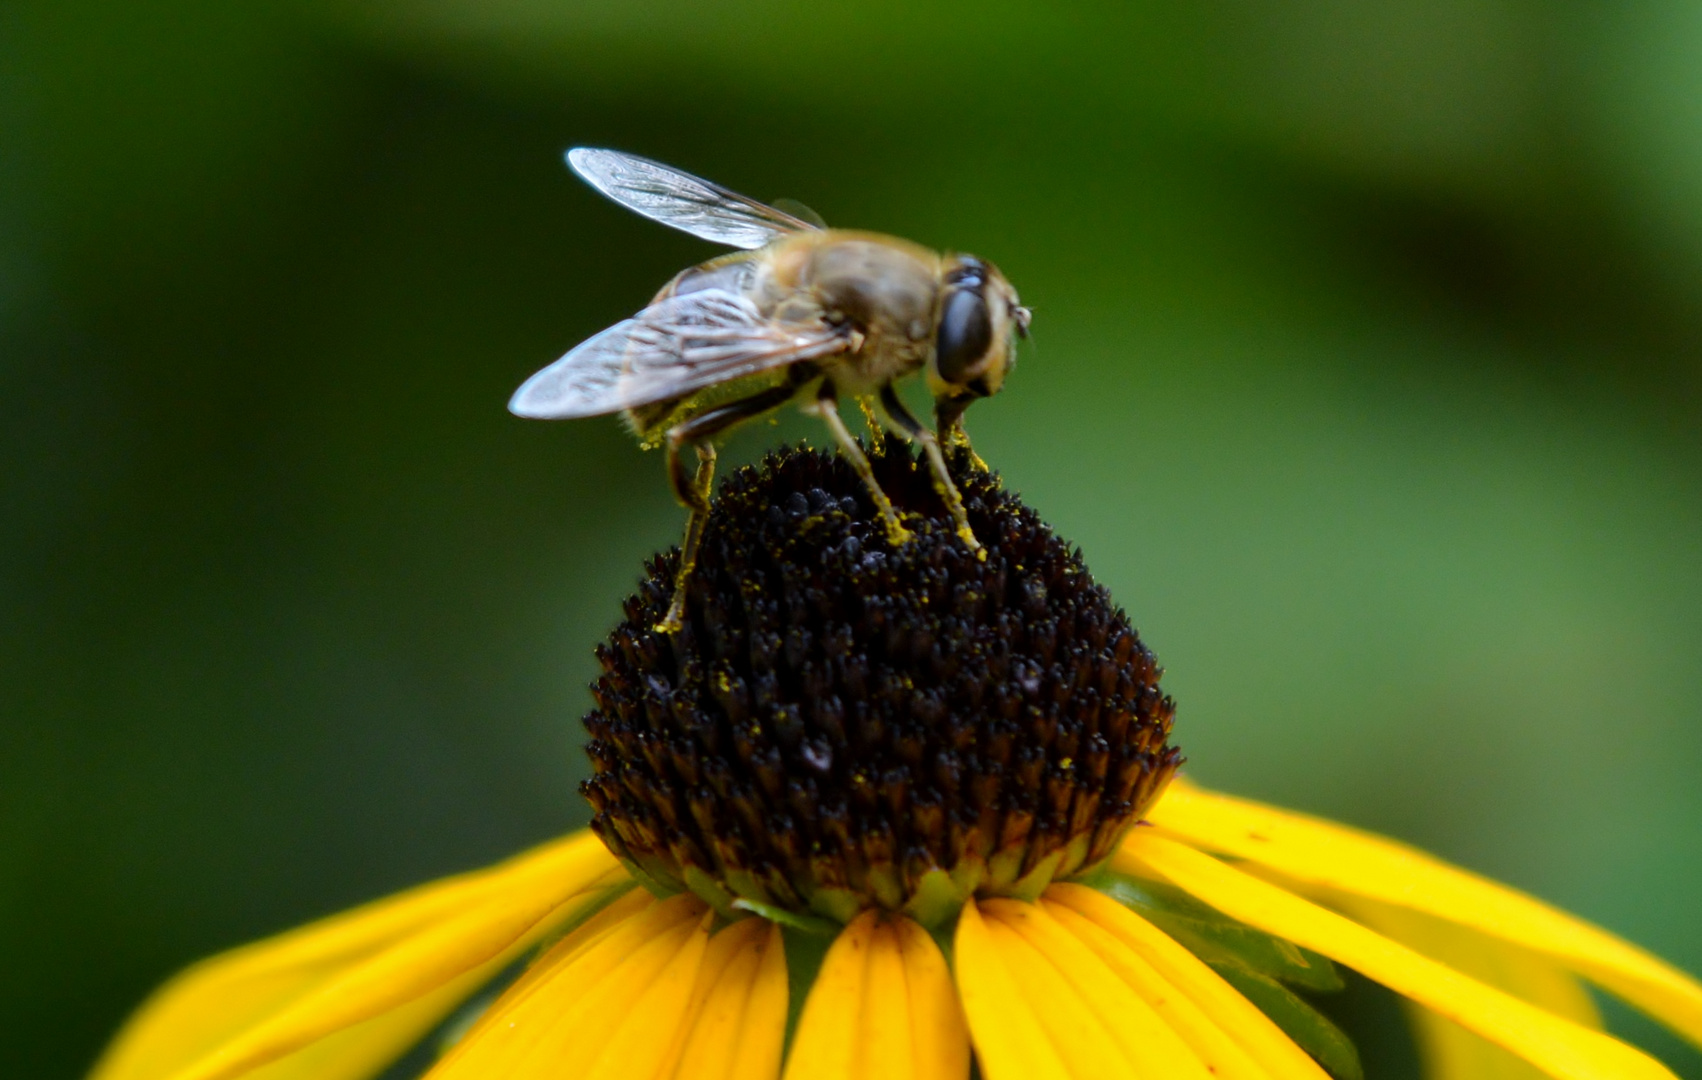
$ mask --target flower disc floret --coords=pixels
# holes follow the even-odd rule
[[[581,787],[596,812],[591,826],[617,856],[658,892],[692,890],[718,908],[801,913],[847,921],[866,908],[904,910],[930,923],[950,914],[970,895],[1028,896],[1103,861],[1164,787],[1183,759],[1168,742],[1175,705],[1158,687],[1162,669],[1075,551],[991,475],[960,457],[953,469],[984,559],[957,536],[923,465],[900,449],[871,456],[878,480],[904,516],[913,538],[894,549],[852,466],[835,454],[788,449],[732,475],[715,501],[689,591],[685,628],[671,635],[654,629],[670,601],[678,553],[657,558],[598,655],[603,672],[592,688],[598,707],[585,717],[594,776]]]

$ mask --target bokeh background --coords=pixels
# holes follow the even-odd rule
[[[1702,8],[1685,0],[1191,0],[1101,3],[532,0],[236,4],[205,0],[13,0],[0,9],[0,979],[0,1072],[22,1078],[77,1077],[131,1003],[187,960],[430,876],[475,866],[583,822],[578,745],[591,652],[646,555],[679,530],[657,456],[640,453],[615,421],[525,424],[502,407],[519,380],[714,250],[603,203],[561,165],[567,145],[613,145],[670,161],[759,197],[797,196],[830,219],[994,258],[1036,308],[1036,340],[1004,394],[970,413],[978,449],[1085,554],[1165,660],[1196,779],[1391,832],[1548,897],[1702,972]],[[1386,1002],[1344,1006],[1380,1076],[1402,1075]],[[1613,1019],[1697,1079],[1702,1057],[1617,1011]],[[791,420],[734,437],[733,458],[814,431]]]

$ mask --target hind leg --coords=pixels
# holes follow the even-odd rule
[[[694,569],[707,520],[717,452],[708,440],[738,423],[766,412],[790,400],[796,394],[796,387],[790,382],[704,412],[669,429],[665,439],[668,475],[677,500],[689,510],[672,600],[664,617],[655,627],[658,632],[675,633],[683,626],[689,580]],[[687,445],[696,450],[698,464],[695,474],[688,472],[681,452]]]
[[[688,583],[694,568],[708,514],[716,459],[715,447],[707,442],[693,444],[699,461],[694,475],[688,473],[680,451],[688,440],[675,436],[679,428],[669,430],[666,447],[668,471],[676,497],[689,511],[672,598],[664,618],[653,628],[662,633],[675,633],[682,627]]]

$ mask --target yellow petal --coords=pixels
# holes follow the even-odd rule
[[[1064,930],[1114,972],[1189,1048],[1213,1076],[1226,1080],[1269,1080],[1270,1074],[1187,996],[1171,985],[1122,940],[1055,898],[1049,891],[1040,906]]]
[[[152,1080],[175,1075],[266,1023],[341,976],[456,913],[488,904],[512,889],[547,880],[559,888],[558,903],[619,868],[592,833],[583,832],[545,846],[490,869],[426,885],[201,962],[175,977],[152,996],[119,1033],[91,1074],[91,1080]],[[389,1037],[375,1041],[349,1037],[363,1046],[387,1044],[429,1027],[453,1002],[422,1010],[411,1024],[398,1020]],[[425,995],[493,957],[489,954],[432,983],[413,986],[397,1004]],[[310,1037],[251,1060],[243,1069],[306,1044]],[[359,1023],[377,1013],[369,1013],[319,1032]],[[364,1033],[370,1038],[387,1025],[374,1025]]]
[[[788,989],[783,940],[778,925],[752,917],[725,927],[711,939],[702,967],[691,1013],[670,1065],[662,1074],[675,1080],[775,1080],[779,1076],[788,1004]]]
[[[1326,821],[1181,785],[1173,785],[1147,816],[1160,832],[1196,846],[1262,864],[1298,881],[1421,911],[1548,954],[1662,1021],[1702,1046],[1702,984],[1656,957],[1592,925],[1519,892],[1443,862],[1406,845]]]
[[[608,925],[584,927],[559,943],[523,981],[499,999],[451,1052],[428,1074],[431,1080],[540,1080],[565,1076],[649,1076],[660,1069],[682,1023],[707,943],[708,908],[697,898],[684,894],[665,901],[646,901],[642,908]]]
[[[564,903],[555,882],[526,882],[534,887],[492,897],[477,907],[422,930],[320,983],[305,995],[180,1072],[172,1074],[175,1080],[228,1080],[340,1030],[407,1003],[480,966],[526,945],[541,933],[540,926],[570,917],[572,908],[591,901],[593,897],[570,898]]]
[[[685,915],[674,909],[664,908],[648,892],[636,888],[560,940],[530,964],[520,978],[508,988],[476,1020],[436,1066],[441,1072],[459,1057],[473,1053],[472,1045],[489,1036],[493,1043],[476,1051],[488,1057],[503,1040],[527,1034],[506,1026],[506,1019],[528,1006],[534,995],[549,990],[562,971],[581,959],[591,957],[578,973],[582,982],[591,982],[608,974],[621,960],[676,925]]]
[[[636,933],[631,922],[632,917],[651,910],[656,904],[655,898],[643,889],[634,887],[575,927],[541,955],[533,960],[517,980],[504,989],[499,1000],[506,1007],[513,1007],[536,987],[554,975],[558,968],[616,935]]]
[[[1008,961],[1020,984],[1030,987],[1029,1004],[1041,1017],[1042,1026],[1052,1029],[1066,1059],[1075,1059],[1077,1076],[1104,1075],[1087,1071],[1113,1059],[1112,1046],[1136,1075],[1181,1080],[1211,1080],[1207,1068],[1180,1035],[1096,952],[1058,923],[1045,905],[1011,900],[989,900],[980,905],[987,922],[1007,927],[1029,947],[1027,952],[1015,947],[1007,952]],[[1092,1044],[1107,1044],[1103,1050]]]
[[[852,1076],[861,1077],[877,1076],[894,1080],[916,1080],[917,1073],[907,987],[896,935],[890,923],[881,921],[873,911],[863,916],[875,922],[868,950],[862,958],[864,964],[857,1033],[853,1056],[856,1063]]]
[[[925,929],[911,919],[897,919],[892,924],[902,962],[912,1030],[911,1041],[918,1064],[916,1074],[919,1080],[959,1080],[969,1074],[970,1058],[969,1033],[949,967],[941,950]]]
[[[1329,1080],[1321,1067],[1264,1014],[1201,960],[1145,919],[1092,888],[1061,883],[1048,889],[1046,899],[1074,912],[1121,943],[1147,963],[1164,984],[1176,989],[1216,1024],[1275,1080]],[[1201,1050],[1202,1059],[1210,1063],[1215,1059]],[[1188,1028],[1178,1024],[1178,1030],[1187,1036]]]
[[[789,1001],[788,975],[782,937],[778,927],[772,927],[770,936],[765,944],[763,958],[752,984],[732,1066],[727,1073],[728,1080],[772,1080],[780,1074]]]
[[[768,928],[762,921],[748,918],[724,927],[710,937],[685,1014],[658,1076],[671,1079],[677,1076],[687,1049],[696,1051],[690,1071],[697,1080],[719,1078],[727,1068],[730,1051],[728,1032],[736,1032],[745,1002],[741,990],[760,959],[763,932]]]
[[[809,991],[785,1066],[784,1080],[840,1080],[854,1075],[853,1054],[861,1020],[860,1015],[867,954],[871,948],[877,923],[873,912],[866,912],[845,927],[833,942]]]
[[[1028,1008],[1003,953],[1003,942],[996,938],[992,927],[981,915],[977,903],[971,901],[961,910],[954,942],[954,964],[958,989],[981,1072],[989,1080],[1068,1080],[1073,1075],[1034,1012]]]
[[[785,1070],[786,1080],[858,1080],[867,1076],[895,1080],[960,1080],[968,1074],[968,1032],[956,1015],[953,991],[940,950],[926,933],[906,918],[867,911],[846,926],[832,944],[806,1000]]]
[[[297,1051],[243,1075],[243,1080],[369,1080],[426,1037],[441,1020],[478,991],[481,986],[501,973],[509,958],[503,957],[403,1006],[319,1040]]]
[[[1123,849],[1147,868],[1232,917],[1338,961],[1478,1033],[1561,1080],[1672,1080],[1672,1074],[1655,1060],[1625,1044],[1518,999],[1427,958],[1356,923],[1194,849],[1147,831]]]
[[[1021,901],[981,901],[977,903],[990,944],[1006,970],[1018,996],[1007,1007],[1024,1011],[1036,1021],[1045,1046],[1062,1066],[1062,1075],[1083,1080],[1105,1076],[1134,1076],[1136,1065],[1097,1011],[1091,1008],[1082,991],[1065,977],[1012,926],[1014,912],[1006,907]]]
[[[710,938],[709,929],[712,913],[705,912],[694,931],[662,972],[626,1010],[612,1029],[584,1028],[579,1037],[605,1043],[592,1067],[582,1074],[576,1070],[568,1075],[584,1076],[589,1080],[634,1080],[657,1077],[670,1065],[671,1049],[685,1032],[700,967]],[[551,1062],[550,1076],[559,1075]]]
[[[1550,958],[1480,932],[1407,909],[1372,901],[1354,900],[1345,910],[1360,922],[1421,953],[1553,1013],[1593,1028],[1602,1027],[1596,1007],[1576,977]],[[1413,1007],[1411,1011],[1427,1075],[1434,1080],[1535,1080],[1542,1074],[1528,1063],[1453,1022],[1426,1009]]]

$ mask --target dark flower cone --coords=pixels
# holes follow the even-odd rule
[[[604,673],[592,687],[598,707],[585,718],[595,775],[581,788],[595,810],[592,828],[658,892],[691,889],[725,911],[733,904],[847,920],[867,907],[906,911],[929,924],[948,916],[970,895],[1034,896],[1052,880],[1080,874],[1098,864],[1159,794],[1183,759],[1168,743],[1175,704],[1159,690],[1156,660],[1074,551],[992,475],[957,457],[953,471],[986,558],[978,559],[956,535],[924,466],[902,449],[872,456],[876,475],[915,537],[893,549],[863,485],[846,461],[831,453],[788,448],[733,474],[715,501],[688,597],[686,626],[673,636],[653,631],[671,596],[677,553],[659,556],[598,655]]]

